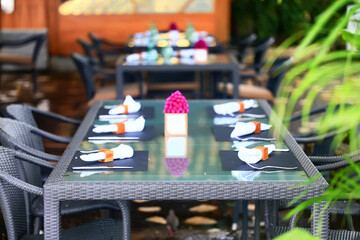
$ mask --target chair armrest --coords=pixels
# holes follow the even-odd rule
[[[0,171],[0,178],[5,181],[12,185],[17,187],[27,192],[42,196],[43,194],[43,189],[41,188],[25,182],[16,178],[9,174],[1,170]]]
[[[55,142],[63,143],[66,144],[70,143],[70,142],[72,138],[70,137],[65,137],[56,135],[40,129],[34,128],[32,128],[32,132],[42,137],[46,138]]]
[[[333,163],[322,165],[316,165],[316,168],[320,171],[326,171],[335,170],[341,168],[345,168],[343,167],[349,166],[349,162],[345,160],[344,160],[342,161],[341,161]]]
[[[39,166],[48,168],[52,169],[55,168],[56,164],[47,161],[43,159],[28,155],[17,151],[15,154],[16,157],[24,161],[26,161],[35,164]]]
[[[129,205],[128,201],[121,200],[117,200],[117,202],[120,208],[122,214],[123,232],[123,238],[121,239],[131,239],[130,221],[131,220],[130,217]]]
[[[26,153],[38,158],[41,158],[46,160],[58,162],[60,160],[61,156],[51,154],[40,151],[36,149],[32,148],[20,143],[13,141],[12,140],[12,144],[16,147],[15,148],[25,152]]]
[[[103,75],[108,78],[114,79],[116,78],[116,74],[113,72],[105,71],[104,69],[98,68],[94,68],[94,73],[98,73]]]
[[[308,115],[306,115],[305,116],[309,116],[320,113],[325,112],[328,106],[326,106],[316,109],[310,111]],[[301,119],[304,115],[302,114],[297,114],[292,116],[288,119],[283,120],[285,121],[292,121],[296,120]]]
[[[122,54],[124,53],[124,49],[113,48],[109,48],[103,49],[105,48],[100,48],[100,50],[97,46],[96,51],[97,49],[98,53],[106,55],[117,55]]]
[[[81,120],[73,119],[74,118],[69,118],[59,114],[51,112],[46,112],[33,107],[31,107],[32,111],[36,113],[37,114],[45,116],[51,118],[61,121],[69,123],[71,123],[79,125],[81,122]]]

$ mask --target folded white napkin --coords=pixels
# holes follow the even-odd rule
[[[192,58],[194,55],[195,50],[193,49],[181,49],[183,50],[174,51],[172,55],[175,57],[186,58]]]
[[[179,39],[180,32],[177,30],[171,30],[167,33],[169,34],[169,39],[173,41],[175,41]]]
[[[216,114],[224,115],[228,114],[232,114],[240,111],[241,106],[239,102],[228,102],[230,103],[217,104],[213,106],[213,108]],[[255,100],[249,99],[251,100],[245,100],[241,101],[245,110],[250,108],[256,106]]]
[[[141,60],[142,59],[146,59],[147,55],[147,52],[143,52],[139,53],[135,53],[131,54],[126,57],[126,62],[128,63],[137,62]]]
[[[149,38],[147,37],[143,38],[134,38],[134,46],[147,46],[149,42]]]
[[[256,128],[256,125],[252,122],[237,122],[234,129],[231,133],[230,137],[233,138],[239,137],[250,134],[255,132]],[[260,127],[261,131],[267,130],[271,128],[271,125],[267,124],[261,123]]]
[[[135,38],[142,38],[147,37],[151,34],[150,33],[149,31],[145,31],[147,32],[142,32],[134,33],[133,36]]]
[[[128,113],[134,113],[139,111],[141,107],[141,105],[139,102],[135,102],[133,98],[129,95],[127,95],[124,102],[118,106],[115,107],[110,109],[109,111],[109,115],[113,115],[126,113],[125,112],[126,108],[122,105],[126,105],[128,109]]]
[[[121,143],[118,147],[110,149],[111,150],[113,151],[113,159],[120,159],[129,158],[133,156],[134,155],[134,151],[132,147],[128,145],[122,144]],[[80,155],[80,159],[87,162],[103,160],[106,158],[106,154],[103,152],[95,152],[97,153],[93,153]]]
[[[238,155],[239,159],[245,162],[250,164],[254,164],[260,161],[263,157],[263,152],[259,149],[254,148],[250,149],[240,146],[238,150]],[[268,156],[275,149],[275,145],[273,144],[269,144],[271,145],[265,145],[263,146],[268,148]]]
[[[145,124],[145,120],[143,116],[141,116],[134,120],[129,120],[122,123],[123,125],[124,123],[125,132],[138,132],[143,131]],[[112,132],[116,132],[120,129],[118,129],[118,124],[107,124],[109,125],[104,125],[98,126],[93,129],[93,132],[97,133]]]
[[[194,65],[195,64],[195,60],[192,58],[180,58],[180,63],[190,65]]]

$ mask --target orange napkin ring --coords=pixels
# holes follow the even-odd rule
[[[128,105],[123,104],[119,104],[118,107],[123,106],[124,108],[124,113],[122,114],[128,114]]]
[[[254,124],[255,124],[256,128],[254,132],[255,133],[261,133],[261,122],[253,121],[249,121]]]
[[[240,108],[238,112],[244,112],[245,110],[244,103],[240,101],[236,103],[238,103],[240,107]]]
[[[100,152],[104,152],[105,154],[105,159],[103,160],[97,160],[100,162],[112,162],[113,160],[113,150],[107,149],[101,149],[97,151]]]
[[[113,125],[116,125],[118,129],[116,129],[118,130],[114,133],[119,134],[125,133],[125,124],[123,123],[113,123]]]
[[[261,160],[267,160],[269,158],[268,151],[268,147],[260,146],[256,146],[258,147],[254,147],[254,149],[258,149],[261,150],[262,154],[262,156]]]

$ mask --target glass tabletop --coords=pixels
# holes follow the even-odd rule
[[[175,40],[171,40],[170,34],[167,32],[160,32],[158,35],[158,40],[156,43],[156,47],[164,47],[171,46],[175,47],[184,48],[193,47],[195,43],[193,43],[186,38],[186,36],[185,32],[179,32],[178,36]],[[147,47],[149,43],[150,40],[149,35],[147,35],[145,31],[143,34],[139,36],[131,35],[128,40],[128,47]],[[208,47],[216,47],[218,44],[215,37],[206,33],[207,32],[199,32],[199,38],[201,38],[206,41]]]
[[[124,56],[120,62],[121,65],[126,66],[151,65],[155,66],[174,65],[215,65],[236,64],[232,58],[229,54],[209,54],[208,60],[205,62],[197,62],[192,58],[183,58],[173,57],[168,61],[164,61],[164,58],[159,54],[158,60],[154,61],[150,61],[144,60],[131,62],[127,62],[125,57]]]
[[[92,181],[128,181],[132,182],[163,181],[183,182],[188,181],[284,181],[305,181],[309,179],[306,173],[302,170],[293,170],[269,172],[265,171],[223,171],[219,152],[222,150],[234,150],[233,146],[233,142],[217,142],[213,134],[212,129],[214,125],[213,119],[208,115],[208,108],[225,101],[212,100],[201,101],[189,101],[190,106],[188,116],[188,137],[165,138],[164,133],[164,112],[163,114],[164,101],[157,100],[153,101],[141,101],[142,107],[154,107],[154,117],[146,119],[146,126],[153,126],[154,137],[149,141],[127,142],[123,143],[130,145],[136,151],[148,151],[148,171],[94,171],[66,172],[62,181],[79,181],[83,182]],[[93,150],[114,148],[121,143],[96,143],[90,142],[85,139],[78,150]],[[92,124],[108,124],[108,122],[99,121],[97,116]],[[104,102],[103,105],[108,105],[119,104],[119,102],[111,101],[113,102]],[[267,124],[267,118],[259,120]]]

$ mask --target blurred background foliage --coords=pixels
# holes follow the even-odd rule
[[[312,1],[297,0],[233,0],[231,10],[231,20],[232,24],[231,28],[232,42],[234,42],[243,35],[251,33],[256,33],[260,39],[265,37],[274,36],[279,43],[295,33],[299,31],[307,31],[315,21],[317,16],[333,2],[333,0],[310,0]],[[334,26],[341,14],[335,15],[331,22],[325,27],[330,29]],[[323,29],[325,35],[328,29]]]

